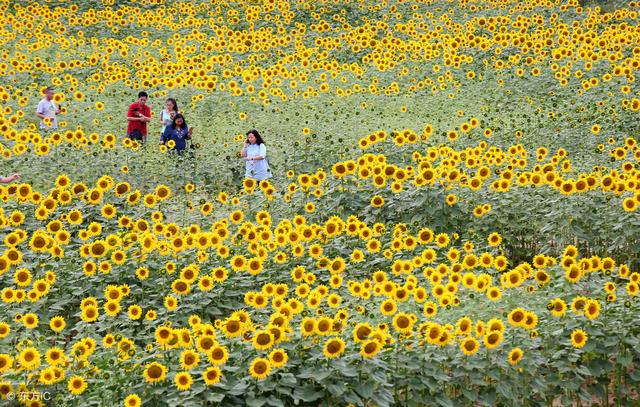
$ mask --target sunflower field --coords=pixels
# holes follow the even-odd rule
[[[640,70],[640,2],[567,0],[216,0],[46,1],[0,0],[0,151],[3,177],[19,172],[21,178],[0,186],[0,405],[15,406],[503,406],[638,405],[640,399],[640,87],[634,81]],[[188,150],[180,156],[160,145],[160,113],[167,97],[175,98],[194,134]],[[257,128],[264,138],[273,177],[267,181],[246,180],[240,150],[248,130]],[[146,144],[126,138],[127,108],[144,89],[153,115]],[[50,85],[60,111],[57,128],[41,128],[35,109]]]

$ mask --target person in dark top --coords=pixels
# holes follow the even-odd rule
[[[176,114],[171,124],[167,125],[162,135],[160,143],[162,145],[167,145],[171,139],[176,145],[171,149],[180,152],[186,148],[186,141],[191,139],[192,135],[192,129],[188,127],[182,114]]]
[[[128,123],[127,134],[128,137],[135,140],[140,140],[143,144],[146,140],[147,136],[147,123],[151,121],[151,108],[146,104],[148,96],[147,92],[141,91],[138,95],[138,100],[130,105],[128,109],[127,116]]]

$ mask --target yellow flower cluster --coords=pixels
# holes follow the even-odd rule
[[[118,275],[130,265],[138,264],[134,279],[122,284],[105,284],[101,298],[86,296],[81,299],[79,317],[53,317],[50,322],[51,331],[64,334],[67,323],[97,324],[108,329],[102,340],[105,351],[115,346],[119,364],[140,357],[137,343],[164,352],[178,352],[181,370],[173,376],[177,390],[188,390],[197,379],[190,373],[205,361],[208,365],[201,378],[209,386],[223,379],[222,368],[234,356],[229,349],[240,345],[259,353],[249,364],[248,373],[258,379],[266,379],[274,369],[286,367],[289,355],[281,346],[296,340],[319,345],[326,358],[335,358],[356,347],[365,360],[416,337],[423,346],[458,346],[464,355],[476,354],[482,345],[489,349],[499,348],[509,331],[500,315],[484,320],[461,317],[449,321],[448,310],[459,308],[476,295],[482,295],[491,305],[512,292],[543,292],[552,280],[575,283],[614,272],[616,281],[625,282],[628,297],[637,297],[640,274],[608,257],[579,257],[577,248],[569,245],[560,258],[539,254],[530,262],[509,267],[507,258],[494,252],[504,242],[497,232],[487,237],[486,251],[478,251],[470,241],[457,249],[457,236],[436,232],[426,227],[410,231],[406,224],[368,224],[354,215],[344,219],[335,215],[323,223],[311,223],[302,215],[276,222],[268,211],[257,211],[252,221],[242,209],[232,209],[228,215],[203,227],[195,224],[183,228],[164,222],[164,213],[158,208],[145,219],[116,214],[116,207],[132,208],[130,185],[103,176],[93,187],[73,183],[62,175],[48,194],[40,194],[25,184],[4,188],[5,197],[32,208],[36,219],[47,227],[27,232],[21,227],[31,222],[28,216],[17,210],[3,217],[6,249],[0,258],[2,275],[14,271],[14,282],[19,288],[4,287],[1,300],[9,306],[27,300],[35,304],[54,294],[59,273],[49,270],[44,278],[35,280],[23,259],[47,255],[85,261],[74,281],[93,284],[105,281],[100,275]],[[4,370],[12,369],[14,358],[21,368],[32,372],[41,368],[43,352],[49,366],[39,372],[41,385],[52,385],[75,371],[65,369],[64,360],[75,359],[86,369],[98,369],[89,362],[98,349],[93,338],[89,337],[74,341],[68,354],[60,348],[41,349],[18,346],[16,355],[2,354]],[[243,298],[246,308],[209,323],[196,313],[188,317],[188,326],[173,327],[170,319],[180,314],[180,304],[190,304],[228,286],[231,281],[253,281]],[[523,328],[536,337],[543,312],[518,307],[510,310],[507,320],[512,329]],[[135,322],[143,317],[155,330],[152,338],[138,337],[135,341],[112,331],[122,317]],[[570,303],[574,313],[592,321],[600,316],[602,305],[597,299],[576,295]],[[164,382],[171,367],[158,352],[156,361],[147,364],[142,374],[146,382]],[[289,279],[276,278],[269,269],[303,257],[311,261],[291,269]],[[360,272],[358,263],[378,257],[388,262],[388,271]],[[139,295],[151,289],[164,294],[163,311],[149,306]],[[170,188],[160,184],[144,203],[160,203],[172,196]],[[557,297],[550,299],[548,309],[554,318],[564,317],[567,302]],[[16,314],[15,320],[29,329],[39,328],[36,313]],[[79,374],[68,380],[69,392],[83,394],[88,384]],[[332,254],[346,237],[352,252],[348,259]],[[570,339],[576,348],[584,345],[587,335],[577,330]],[[615,301],[616,283],[611,280],[604,285],[610,301]],[[507,358],[513,365],[523,357],[522,349],[514,349]],[[4,321],[0,327],[2,338],[14,330]],[[270,277],[261,287],[254,284],[264,273]],[[67,210],[69,204],[83,204],[84,210]],[[144,286],[148,279],[156,280],[157,287]],[[404,179],[396,170],[388,176]],[[187,263],[177,260],[186,256],[194,260]],[[346,304],[368,304],[349,309]],[[150,266],[160,260],[161,269]],[[46,217],[37,214],[44,206]],[[126,306],[127,317],[119,316]],[[362,318],[372,312],[374,318]]]
[[[589,201],[588,215],[609,205],[633,228],[640,203],[640,148],[634,136],[617,134],[612,122],[631,128],[640,106],[635,80],[640,63],[637,1],[611,13],[569,1],[456,1],[446,8],[432,2],[269,0],[261,2],[171,2],[140,0],[125,4],[102,0],[103,8],[71,4],[2,5],[0,68],[0,153],[8,165],[24,168],[30,176],[0,187],[0,280],[0,399],[17,392],[66,389],[60,397],[70,404],[75,396],[101,397],[112,390],[127,407],[161,403],[164,396],[191,394],[203,403],[219,402],[220,391],[252,394],[289,383],[293,394],[319,371],[353,377],[388,371],[404,352],[428,353],[453,366],[466,357],[488,360],[504,375],[539,365],[548,354],[591,355],[603,341],[602,325],[622,330],[637,309],[640,273],[629,253],[636,242],[605,242],[598,247],[574,243],[574,213],[564,213],[558,240],[530,242],[525,258],[510,240],[518,229],[498,226],[522,221],[528,209],[520,208],[494,224],[506,207],[548,198],[557,202]],[[191,109],[216,99],[226,101],[235,125],[258,120],[251,109],[277,114],[292,106],[319,110],[337,101],[355,104],[354,116],[381,107],[391,110],[389,127],[372,125],[338,145],[320,139],[336,129],[306,120],[296,129],[321,158],[296,141],[269,150],[269,157],[286,163],[287,182],[246,179],[231,193],[218,178],[195,171],[210,163],[232,163],[232,155],[222,158],[177,159],[178,177],[156,186],[138,166],[158,154],[121,135],[111,110],[121,90],[149,89],[151,104],[166,96],[186,97]],[[403,120],[417,111],[417,103],[375,103],[409,95],[451,98],[492,82],[495,91],[532,110],[505,124],[501,107],[458,98],[451,114],[425,118],[414,131]],[[59,121],[59,129],[39,130],[28,107],[45,89],[35,78],[46,78],[56,89],[54,100],[73,121],[82,113],[96,128]],[[65,173],[45,171],[60,164],[86,162],[93,170]],[[558,98],[576,93],[585,105],[556,108]],[[545,93],[514,89],[513,83],[545,87]],[[559,119],[576,129],[569,138],[555,124]],[[556,134],[540,134],[530,119],[549,120],[540,128]],[[464,105],[483,105],[466,114]],[[302,156],[282,158],[293,149]],[[626,354],[601,359],[616,362]],[[243,141],[242,133],[227,140]]]
[[[626,212],[635,212],[640,205],[640,174],[634,162],[640,161],[640,148],[633,138],[627,138],[622,146],[611,151],[611,155],[622,161],[627,155],[633,156],[633,161],[623,161],[618,170],[605,167],[596,167],[590,172],[582,172],[572,177],[563,175],[571,170],[571,161],[566,150],[561,147],[549,160],[547,149],[542,147],[536,149],[536,161],[526,159],[530,154],[521,144],[513,145],[504,150],[482,141],[475,147],[456,150],[451,147],[428,147],[425,154],[417,150],[412,153],[412,163],[406,166],[390,163],[386,155],[365,153],[356,160],[349,160],[335,163],[330,170],[335,179],[352,178],[359,182],[370,184],[377,190],[388,186],[393,193],[401,193],[408,182],[417,188],[441,186],[446,190],[456,189],[478,191],[484,187],[493,192],[504,193],[513,188],[536,187],[550,187],[564,195],[580,194],[596,190],[618,196],[627,195],[620,203]],[[320,196],[327,187],[323,181],[325,177],[305,173],[298,175],[297,182],[288,186],[289,196],[300,190]],[[396,134],[393,142],[399,147],[406,143],[415,144],[422,139],[409,129]],[[476,216],[481,216],[488,209],[479,207]],[[384,202],[378,199],[371,205],[377,207],[382,206]],[[376,138],[384,132],[372,133]],[[457,198],[452,194],[454,204]]]

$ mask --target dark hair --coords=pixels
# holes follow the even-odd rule
[[[182,119],[183,120],[183,124],[182,126],[183,128],[187,128],[188,127],[185,119],[184,116],[178,113],[178,114],[175,115],[171,125],[172,129],[176,127],[176,122],[178,119]]]
[[[249,134],[253,134],[256,138],[256,144],[258,145],[263,144],[267,145],[266,144],[259,133],[256,129],[252,129],[246,133],[246,134],[248,138]]]
[[[54,88],[51,86],[47,86],[45,90],[45,92],[50,91],[54,91]]]
[[[180,110],[178,108],[177,101],[173,98],[167,98],[166,101],[172,102],[174,109],[174,110],[176,113]]]
[[[144,91],[140,91],[138,94],[138,98],[143,97],[148,97],[148,94]]]

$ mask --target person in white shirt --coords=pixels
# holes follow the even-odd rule
[[[39,103],[37,107],[36,115],[40,118],[40,129],[54,128],[54,129],[58,127],[57,118],[57,114],[60,114],[61,110],[57,107],[53,101],[54,93],[54,89],[51,87],[47,87],[45,91],[45,96]],[[51,120],[50,124],[45,123],[45,119],[49,119]]]
[[[241,157],[245,157],[246,163],[246,167],[245,178],[252,178],[258,181],[265,180],[272,177],[271,171],[267,161],[267,157],[266,146],[261,136],[257,130],[254,129],[247,132],[247,138],[244,143],[240,155]]]
[[[167,126],[172,124],[175,117],[179,112],[177,103],[174,98],[167,98],[165,104],[165,109],[161,111],[160,118],[160,123],[162,124],[161,139],[162,141],[162,136],[165,131]]]

